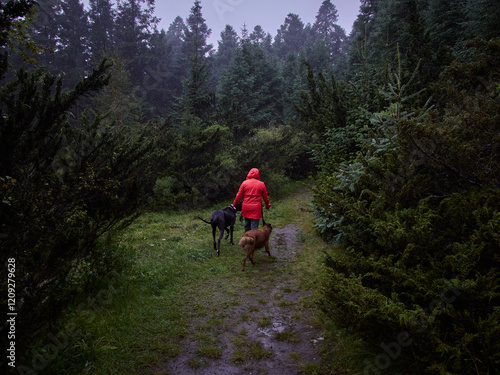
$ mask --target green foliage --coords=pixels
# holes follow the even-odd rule
[[[150,142],[139,132],[132,132],[127,128],[115,128],[101,123],[102,117],[84,114],[77,126],[70,125],[70,110],[80,98],[101,88],[108,82],[109,63],[103,62],[71,91],[63,92],[61,80],[41,69],[31,73],[20,70],[16,79],[3,87],[0,93],[0,146],[1,150],[0,175],[3,182],[0,192],[1,226],[2,239],[0,243],[2,265],[8,257],[16,259],[17,280],[22,287],[17,289],[16,297],[18,316],[17,335],[20,353],[44,324],[53,322],[78,291],[92,289],[109,272],[120,265],[119,258],[104,240],[106,233],[125,226],[134,218],[146,198],[151,187]],[[6,293],[6,279],[3,269],[2,293]]]
[[[208,85],[208,78],[210,73],[208,63],[207,56],[212,48],[212,44],[207,44],[207,40],[211,33],[206,24],[202,15],[200,1],[196,0],[187,19],[187,26],[184,32],[183,54],[189,63],[189,76],[183,83],[184,89],[183,96],[181,100],[182,110],[189,115],[195,116],[206,121],[211,118],[213,114],[214,100],[215,93]]]
[[[374,116],[370,141],[355,162],[341,164],[336,173],[320,175],[315,192],[317,226],[328,239],[339,241],[343,248],[342,253],[330,255],[326,263],[329,269],[324,285],[323,309],[341,326],[361,337],[371,353],[358,365],[366,371],[381,370],[380,354],[388,355],[384,348],[393,348],[385,370],[391,373],[433,373],[454,373],[469,374],[497,372],[500,347],[492,334],[499,329],[499,295],[500,196],[498,192],[499,160],[498,115],[500,106],[495,89],[500,81],[497,61],[499,41],[471,43],[476,58],[470,62],[457,61],[445,70],[437,84],[436,102],[447,104],[430,112],[426,107],[416,111],[403,105],[409,96],[404,93],[404,86],[398,79],[388,93],[392,100],[387,110]]]
[[[176,209],[184,207],[206,207],[221,201],[234,198],[239,186],[251,168],[258,167],[271,195],[278,196],[290,181],[291,177],[307,176],[310,171],[309,165],[302,162],[307,150],[307,135],[294,132],[291,126],[279,125],[257,130],[255,134],[242,140],[242,144],[234,144],[232,131],[227,127],[216,124],[203,129],[198,123],[175,130],[165,143],[158,146],[164,150],[161,158],[168,161],[155,186],[155,198],[151,206],[156,209]]]
[[[220,82],[220,88],[218,92],[218,109],[220,121],[228,125],[233,131],[238,139],[252,133],[255,128],[268,126],[272,122],[281,122],[283,110],[282,99],[280,95],[282,87],[282,80],[275,64],[260,45],[252,43],[247,39],[242,42],[241,48],[236,51],[233,64],[223,73]]]
[[[157,208],[204,207],[225,198],[235,195],[239,181],[233,177],[239,173],[234,155],[235,147],[231,144],[232,136],[229,128],[215,124],[203,129],[199,123],[186,124],[181,128],[175,130],[165,144],[159,145],[164,151],[162,158],[167,160],[161,177],[157,182],[155,187]]]
[[[240,154],[238,158],[242,171],[245,173],[256,165],[261,172],[261,179],[265,182],[270,195],[276,197],[282,195],[284,189],[292,176],[299,176],[306,177],[310,171],[307,164],[303,165],[301,157],[307,150],[307,135],[295,132],[291,126],[281,125],[277,125],[266,129],[261,129],[257,131],[255,135],[244,140],[242,144]],[[241,182],[244,176],[240,173],[242,177]]]
[[[345,254],[329,257],[330,276],[325,283],[325,311],[334,313],[343,325],[359,331],[369,345],[395,339],[402,330],[411,334],[413,352],[397,358],[402,363],[410,357],[427,365],[429,372],[457,372],[468,363],[493,372],[492,361],[498,361],[498,346],[493,339],[498,327],[497,276],[499,159],[498,119],[500,94],[498,26],[498,0],[453,1],[454,7],[442,0],[365,0],[349,40],[337,24],[337,8],[324,0],[314,24],[305,26],[298,15],[288,15],[275,40],[260,27],[239,36],[228,28],[216,54],[206,42],[211,32],[201,14],[201,3],[196,0],[186,23],[178,16],[167,32],[157,32],[152,0],[90,1],[88,14],[78,0],[65,1],[38,1],[37,14],[31,17],[34,1],[12,1],[0,3],[0,76],[3,80],[0,92],[0,243],[3,256],[15,256],[26,288],[19,294],[23,311],[33,318],[20,317],[23,335],[56,318],[75,292],[88,292],[110,269],[123,263],[106,234],[129,223],[146,200],[156,210],[210,206],[233,197],[249,168],[259,167],[272,199],[282,194],[291,178],[302,178],[320,168],[316,181],[316,224],[325,237],[344,245]],[[45,64],[47,68],[26,67],[16,74],[8,71],[6,48],[10,46],[34,64]],[[422,312],[446,290],[460,292],[431,315]],[[113,69],[102,63],[93,74],[89,64],[104,55],[113,57]],[[92,103],[81,99],[110,83]],[[144,116],[162,116],[158,122],[140,126]],[[155,274],[150,288],[157,291],[165,281]],[[112,346],[96,340],[94,353]],[[430,111],[425,99],[432,94],[436,109]],[[11,64],[23,67],[21,56],[13,56]],[[464,49],[463,41],[478,36],[491,41],[472,40]],[[188,252],[188,256],[201,260],[207,255]],[[300,60],[311,63],[305,76]],[[67,74],[64,81],[52,75],[54,71]],[[93,114],[87,105],[107,114]],[[66,93],[81,77],[88,77]],[[453,62],[453,53],[465,59]]]
[[[346,126],[346,110],[343,95],[342,87],[338,85],[333,76],[330,77],[330,82],[328,82],[323,74],[319,73],[317,79],[314,77],[314,73],[309,65],[305,63],[308,70],[307,80],[308,88],[308,92],[301,92],[301,103],[296,106],[297,111],[300,117],[309,124],[310,128],[320,134],[329,128],[342,128]]]
[[[300,92],[301,99],[300,103],[296,103],[296,109],[301,120],[307,123],[309,128],[315,132],[312,141],[314,143],[312,160],[317,164],[328,171],[338,163],[352,158],[360,149],[364,131],[362,122],[357,121],[362,113],[352,108],[348,109],[349,104],[353,102],[343,82],[337,83],[332,75],[328,83],[323,73],[319,73],[316,78],[309,63],[305,63],[308,71],[307,76],[308,91]]]

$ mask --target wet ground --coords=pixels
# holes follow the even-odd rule
[[[256,265],[247,264],[247,270],[240,280],[241,285],[235,285],[233,279],[212,279],[210,283],[198,286],[207,290],[206,300],[194,300],[190,298],[200,294],[186,295],[184,303],[188,304],[193,317],[190,321],[189,333],[184,337],[180,353],[177,357],[158,363],[155,370],[160,374],[203,375],[255,374],[282,375],[298,374],[302,370],[315,367],[321,358],[318,352],[318,347],[322,340],[320,328],[314,325],[314,305],[311,301],[311,292],[302,289],[291,264],[301,251],[297,238],[298,228],[292,224],[282,228],[273,228],[270,240],[270,250],[273,257],[269,258],[263,248],[257,251],[255,257]]]

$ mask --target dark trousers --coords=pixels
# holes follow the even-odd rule
[[[259,228],[259,220],[261,219],[251,219],[245,218],[245,222],[244,226],[245,232],[246,232],[250,230],[254,230]]]

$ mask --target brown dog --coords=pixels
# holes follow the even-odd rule
[[[263,227],[260,229],[247,231],[242,237],[239,242],[239,245],[247,254],[243,262],[242,271],[245,271],[245,263],[248,258],[254,265],[255,263],[253,258],[254,250],[264,247],[269,256],[271,256],[269,249],[269,239],[272,229],[272,225],[268,223],[264,223]]]

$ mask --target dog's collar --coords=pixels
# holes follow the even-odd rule
[[[237,211],[235,206],[232,204],[229,206],[235,211]]]

